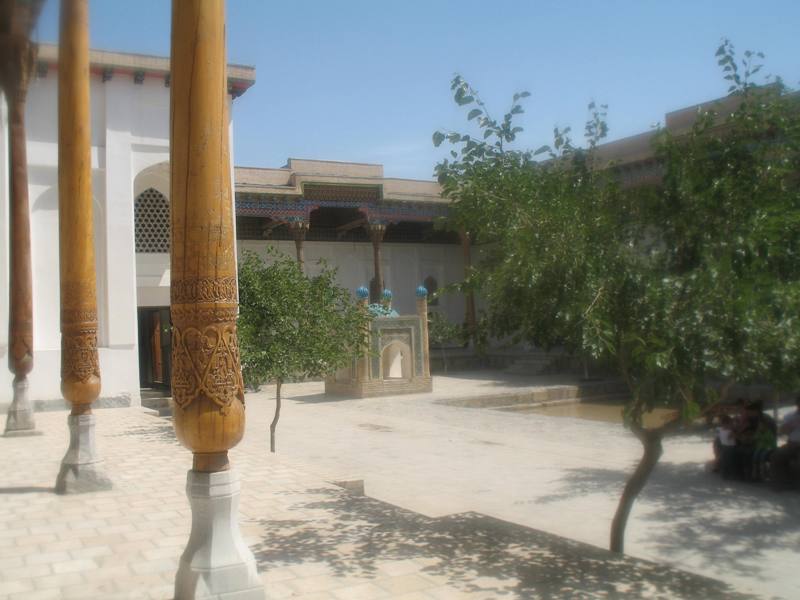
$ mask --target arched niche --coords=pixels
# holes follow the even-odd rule
[[[393,341],[384,347],[381,353],[381,370],[383,379],[388,380],[406,380],[411,379],[413,371],[412,353],[410,347],[403,342],[397,341]]]

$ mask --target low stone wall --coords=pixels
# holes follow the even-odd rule
[[[383,380],[355,381],[344,382],[331,379],[325,381],[325,394],[344,396],[351,396],[359,398],[395,395],[399,394],[432,392],[432,379],[428,377],[417,377],[410,380],[397,380],[387,379]]]

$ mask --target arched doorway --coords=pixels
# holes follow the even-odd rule
[[[134,179],[134,234],[136,266],[139,363],[139,377],[143,400],[147,397],[169,395],[170,386],[171,328],[169,297],[170,282],[169,278],[171,235],[171,216],[169,196],[169,163],[159,163],[144,170]]]

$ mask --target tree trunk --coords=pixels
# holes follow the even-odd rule
[[[275,449],[276,445],[275,440],[275,431],[279,420],[281,407],[281,392],[282,380],[278,379],[276,385],[276,403],[274,416],[270,426],[270,449],[271,453],[275,453]]]
[[[644,453],[632,475],[626,483],[612,522],[610,538],[610,551],[617,553],[624,554],[624,536],[629,515],[635,501],[647,482],[663,452],[662,442],[664,433],[663,427],[653,430],[647,430],[636,426],[633,430],[643,445]]]

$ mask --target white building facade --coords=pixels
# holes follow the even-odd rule
[[[141,387],[169,386],[169,59],[161,57],[92,51],[91,109],[93,190],[98,311],[98,340],[102,385],[99,406],[138,405]],[[433,230],[432,219],[444,210],[436,183],[385,179],[380,165],[291,160],[282,169],[235,169],[238,247],[262,253],[271,245],[293,256],[295,252],[291,223],[296,221],[299,206],[308,224],[304,247],[306,269],[313,274],[319,258],[338,268],[340,284],[350,289],[369,284],[373,274],[374,247],[365,232],[369,223],[386,223],[386,232],[381,248],[384,286],[394,291],[395,305],[400,313],[414,313],[414,289],[425,280],[438,287],[463,278],[462,252],[456,238]],[[57,48],[43,45],[40,49],[36,78],[30,84],[26,108],[27,143],[33,279],[34,367],[29,377],[31,399],[41,407],[62,407],[60,383],[59,258],[58,241]],[[4,99],[0,107],[0,306],[0,360],[7,361],[9,261],[9,200],[7,108]],[[236,110],[233,100],[255,82],[254,68],[229,65],[231,115]],[[454,322],[464,319],[464,301],[457,297],[445,297],[436,308]],[[12,373],[0,368],[0,407],[10,403]]]

